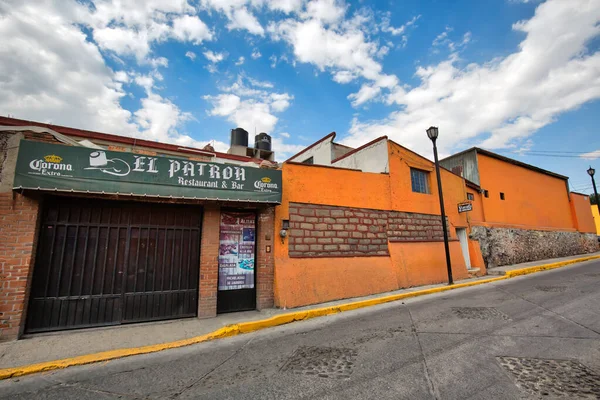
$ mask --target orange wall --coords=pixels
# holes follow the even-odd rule
[[[282,242],[278,236],[274,242],[275,274],[275,304],[279,307],[295,307],[311,304],[390,291],[410,286],[443,282],[447,280],[445,255],[443,242],[389,243],[390,256],[297,258],[288,258],[288,240]],[[289,219],[289,202],[303,203],[432,214],[440,214],[435,173],[431,162],[389,141],[390,174],[366,173],[312,165],[300,165],[284,163],[282,168],[283,182],[282,204],[276,208],[275,227],[276,235],[280,231],[282,219]],[[466,192],[462,178],[444,170],[442,176],[446,209],[449,220],[451,237],[456,238],[454,226],[468,227],[466,213],[458,214],[457,204],[466,200]],[[432,171],[430,184],[431,194],[412,193],[410,177],[410,166]],[[450,245],[455,280],[468,277],[459,242],[454,240]]]
[[[482,195],[476,190],[468,187],[466,189],[467,193],[471,193],[475,199],[471,201],[473,208],[473,210],[466,213],[470,223],[476,224],[477,225],[485,221],[484,214],[482,199]]]
[[[590,207],[589,196],[576,193],[571,193],[571,202],[573,219],[576,229],[581,232],[590,233],[596,233],[596,225]]]
[[[390,181],[392,200],[392,210],[440,215],[440,209],[436,173],[432,162],[404,148],[389,140],[390,164]],[[441,174],[445,211],[450,223],[449,231],[451,238],[456,238],[455,227],[468,227],[466,212],[458,214],[458,203],[467,201],[464,180],[460,177],[442,168]],[[410,168],[416,168],[429,172],[429,178],[430,194],[412,192]]]
[[[393,267],[396,273],[399,288],[439,283],[448,281],[444,244],[443,242],[417,242],[413,243],[407,242],[398,242],[389,244],[390,253]],[[451,241],[449,245],[451,257],[451,262],[454,280],[464,279],[468,277],[465,263],[459,241]]]
[[[574,230],[568,193],[565,180],[540,173],[493,158],[478,153],[478,162],[480,175],[481,187],[489,192],[489,198],[482,197],[485,221],[490,225],[510,225],[527,229],[544,229]],[[500,192],[505,193],[505,200],[500,200]]]

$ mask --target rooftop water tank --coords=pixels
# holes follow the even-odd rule
[[[230,142],[231,146],[237,145],[238,146],[248,147],[248,133],[247,131],[243,129],[238,127],[239,128],[232,129],[231,132]]]
[[[268,134],[263,132],[255,136],[255,148],[261,150],[271,151],[271,138]]]

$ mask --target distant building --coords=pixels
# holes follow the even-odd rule
[[[439,161],[441,165],[466,179],[468,195],[473,204],[473,211],[468,213],[471,230],[470,237],[479,240],[483,256],[489,266],[505,265],[582,253],[597,250],[596,240],[590,234],[595,232],[595,225],[589,207],[589,196],[569,191],[568,177],[564,176],[479,148],[472,148]]]

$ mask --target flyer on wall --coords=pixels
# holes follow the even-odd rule
[[[219,275],[218,290],[226,290],[249,289],[254,288],[254,272],[255,262],[254,258],[255,250],[255,215],[252,213],[234,212],[222,212],[220,224],[219,267]]]

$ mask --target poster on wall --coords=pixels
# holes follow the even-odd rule
[[[231,212],[222,212],[220,224],[219,267],[219,273],[218,290],[226,290],[249,289],[254,288],[255,250],[255,216],[253,213]]]

